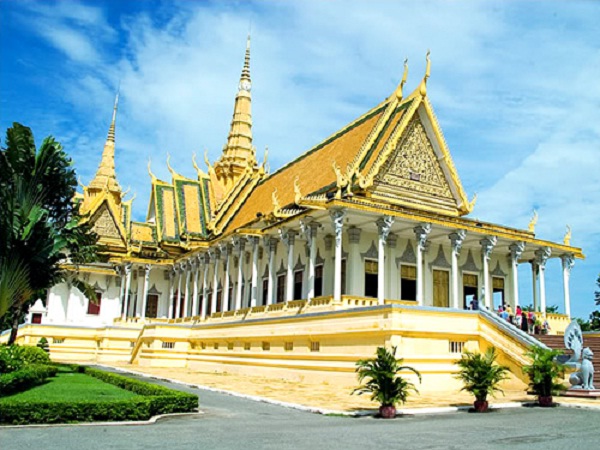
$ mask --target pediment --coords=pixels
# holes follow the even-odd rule
[[[90,220],[92,224],[92,229],[99,237],[100,241],[109,241],[113,243],[117,241],[124,245],[124,237],[107,202],[103,202],[96,210],[93,214]]]

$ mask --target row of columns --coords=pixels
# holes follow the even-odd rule
[[[190,312],[190,281],[192,282],[191,303],[191,316],[199,313],[202,318],[216,312],[219,276],[219,264],[223,258],[225,276],[222,292],[222,310],[227,311],[230,303],[229,292],[232,253],[238,257],[237,280],[233,301],[234,309],[242,309],[243,283],[245,247],[249,243],[251,247],[251,277],[250,292],[246,294],[248,307],[257,306],[258,290],[259,237],[235,236],[231,243],[223,242],[204,253],[177,264],[169,274],[169,293],[168,314],[170,318],[185,316]],[[387,241],[396,243],[396,235],[390,234],[394,219],[390,216],[382,216],[376,222],[378,233],[378,303],[384,304],[386,280],[385,262]],[[342,292],[342,235],[346,213],[345,209],[331,209],[330,213],[335,239],[333,285],[333,300],[340,300]],[[535,258],[531,261],[533,274],[534,307],[544,314],[546,309],[545,280],[545,266],[551,252],[547,246],[535,250]],[[413,227],[416,243],[416,301],[418,305],[424,305],[424,254],[427,248],[431,224],[423,223]],[[448,235],[451,245],[451,273],[450,284],[451,304],[453,308],[460,309],[459,274],[458,260],[466,234],[466,230],[456,230]],[[304,236],[309,247],[307,298],[312,299],[315,293],[315,266],[317,254],[317,236],[319,223],[311,221],[300,221],[300,231]],[[492,252],[497,243],[496,236],[489,236],[480,240],[483,267],[482,300],[488,310],[492,308],[493,291],[490,281],[490,261]],[[287,252],[286,282],[285,301],[293,300],[294,293],[294,247],[297,231],[281,227],[279,237]],[[268,284],[266,306],[275,303],[276,264],[275,259],[278,239],[272,236],[263,236],[263,245],[268,251]],[[519,304],[518,281],[518,264],[526,245],[522,242],[514,242],[509,248],[512,286],[511,294],[515,308]],[[145,318],[148,284],[151,266],[145,265],[138,279],[138,316]],[[132,264],[127,262],[119,271],[124,280],[121,284],[121,297],[124,303],[123,316],[127,315],[129,310]],[[574,263],[573,255],[562,255],[565,313],[570,316],[569,276]],[[350,244],[359,242],[360,230],[351,226],[348,230]],[[209,284],[209,271],[213,270],[211,309],[207,311]],[[357,246],[351,246],[352,258],[357,259]],[[180,311],[182,291],[184,296],[183,311]],[[198,292],[201,281],[202,292]]]

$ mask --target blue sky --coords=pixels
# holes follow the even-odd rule
[[[205,149],[213,161],[218,157],[227,136],[248,31],[251,25],[254,139],[260,156],[267,145],[272,171],[320,141],[388,96],[399,82],[404,57],[409,57],[408,90],[412,90],[423,76],[425,52],[431,48],[432,72],[427,89],[468,195],[478,192],[478,202],[472,217],[525,229],[534,208],[540,213],[536,236],[560,242],[567,223],[573,230],[572,244],[583,247],[587,259],[576,263],[571,279],[574,316],[586,316],[594,307],[593,294],[600,267],[600,47],[599,2],[393,2],[363,1],[229,2],[97,1],[93,2],[15,1],[0,0],[0,128],[5,129],[15,120],[31,127],[39,141],[53,134],[71,154],[84,184],[96,170],[109,124],[115,92],[121,84],[121,97],[117,127],[117,172],[120,183],[135,193],[134,218],[144,220],[149,194],[148,157],[157,176],[170,179],[164,162],[169,151],[173,167],[183,175],[194,176],[190,155],[196,151],[200,162]],[[548,262],[548,304],[562,305],[562,287],[558,259]],[[531,298],[531,277],[526,265],[520,270],[522,296]]]

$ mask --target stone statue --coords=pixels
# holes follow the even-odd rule
[[[592,363],[593,353],[590,348],[583,348],[583,338],[580,326],[576,321],[572,321],[565,331],[564,342],[566,348],[573,351],[573,355],[566,361],[564,361],[565,365],[575,368],[578,371],[570,375],[569,381],[571,385],[571,389],[594,390],[593,380],[594,376],[594,368]],[[581,364],[579,361],[581,358]]]

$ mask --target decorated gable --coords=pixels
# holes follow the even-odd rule
[[[90,220],[92,224],[92,229],[99,237],[100,242],[103,243],[122,246],[124,243],[123,236],[115,218],[107,202],[105,201],[99,206],[93,214]]]

